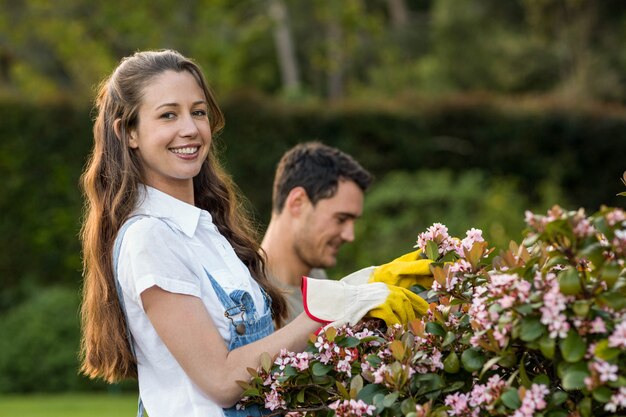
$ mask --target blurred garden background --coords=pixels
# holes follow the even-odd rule
[[[82,206],[78,181],[91,145],[92,101],[96,85],[123,57],[137,50],[173,48],[195,59],[204,69],[226,116],[226,127],[217,140],[222,160],[245,196],[262,234],[269,219],[273,170],[283,152],[300,141],[318,140],[350,153],[375,175],[376,181],[366,197],[365,212],[357,224],[357,241],[342,248],[339,265],[328,273],[333,278],[367,265],[382,263],[413,248],[417,234],[434,222],[444,222],[455,236],[472,227],[482,228],[489,242],[501,248],[522,237],[525,210],[544,211],[555,204],[592,213],[602,205],[623,206],[621,177],[626,165],[626,2],[615,0],[183,0],[92,1],[88,0],[0,0],[0,415],[11,415],[7,395],[95,391],[133,393],[134,384],[110,387],[81,378],[77,372],[79,294],[81,285],[81,258],[78,237]]]

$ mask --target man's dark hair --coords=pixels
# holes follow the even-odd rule
[[[314,206],[319,200],[333,197],[337,191],[339,180],[350,180],[356,183],[364,193],[372,182],[372,175],[359,164],[354,158],[338,149],[325,145],[319,142],[305,142],[297,145],[285,153],[278,164],[275,176],[273,190],[273,211],[279,214],[282,210],[287,196],[292,189],[299,186],[304,188],[310,200]]]

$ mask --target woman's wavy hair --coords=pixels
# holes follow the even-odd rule
[[[130,216],[138,202],[138,190],[143,186],[141,165],[135,152],[129,146],[129,133],[137,127],[139,110],[145,90],[153,79],[166,71],[187,72],[192,74],[204,92],[207,100],[212,134],[216,135],[224,126],[223,115],[199,67],[191,60],[172,50],[138,52],[124,59],[111,75],[101,83],[95,103],[96,116],[93,128],[94,146],[81,180],[85,200],[84,215],[80,236],[82,241],[84,282],[81,315],[82,336],[81,343],[81,372],[92,378],[100,377],[109,382],[137,377],[137,365],[127,337],[127,324],[117,295],[112,260],[112,253],[114,241],[121,226]],[[257,235],[241,202],[237,197],[237,189],[218,162],[213,144],[199,174],[193,180],[196,206],[210,212],[219,230],[231,244],[239,257],[272,299],[272,313],[278,325],[282,324],[287,308],[283,295],[267,278]],[[119,137],[115,134],[114,125],[119,118]]]

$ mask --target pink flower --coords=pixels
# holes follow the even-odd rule
[[[596,231],[595,227],[591,223],[589,219],[586,216],[584,209],[580,208],[574,216],[573,219],[575,225],[573,229],[574,234],[578,237],[582,239],[589,236],[592,236]]]
[[[615,230],[615,236],[612,242],[612,244],[616,253],[621,254],[626,254],[626,230]]]
[[[544,409],[547,404],[544,398],[549,394],[549,390],[544,384],[532,384],[530,390],[527,390],[522,400],[522,404],[513,415],[513,417],[533,417],[536,411]]]
[[[265,394],[265,408],[270,410],[274,410],[280,408],[284,409],[286,405],[285,401],[276,390],[271,390],[270,392]]]
[[[473,228],[465,232],[466,236],[460,243],[456,249],[457,254],[462,257],[466,257],[473,246],[475,242],[482,242],[485,240],[482,236],[482,230]]]
[[[471,411],[469,408],[469,394],[456,393],[449,395],[445,398],[444,404],[452,408],[449,410],[449,414],[453,416],[467,416]]]
[[[549,336],[552,338],[560,337],[561,338],[565,338],[570,328],[570,326],[565,315],[560,313],[566,309],[567,298],[559,291],[558,282],[553,281],[546,284],[550,285],[550,287],[543,297],[544,306],[539,309],[542,314],[540,321],[544,324],[547,325],[550,332]]]
[[[606,331],[606,327],[605,323],[602,319],[601,317],[596,317],[590,324],[591,328],[590,329],[590,333],[605,333]]]
[[[376,408],[373,406],[366,403],[361,400],[349,399],[351,400],[338,400],[328,406],[335,411],[336,417],[358,417],[366,415],[372,415]]]
[[[599,359],[597,359],[589,365],[598,373],[600,381],[603,382],[617,381],[618,377],[618,366]]]
[[[427,410],[421,405],[417,404],[416,406],[415,415],[417,417],[426,417],[427,415]]]
[[[312,357],[311,353],[306,352],[303,352],[296,354],[296,356],[292,363],[295,368],[300,371],[303,371],[309,368],[309,361]]]
[[[617,393],[613,395],[608,403],[604,406],[605,411],[616,412],[618,408],[622,409],[626,409],[626,387],[620,387]]]
[[[619,223],[623,222],[626,218],[625,212],[621,208],[617,208],[605,215],[607,222],[610,226],[614,226]]]
[[[610,347],[615,347],[626,348],[626,321],[623,321],[615,327],[614,331],[610,337],[609,335],[608,342]]]
[[[435,223],[427,229],[426,232],[420,233],[418,236],[416,247],[419,247],[423,252],[426,248],[428,241],[434,241],[438,246],[438,251],[441,256],[451,251],[456,251],[459,244],[456,240],[450,237],[448,233],[448,228],[444,225],[440,223]]]
[[[499,375],[493,375],[484,385],[476,384],[471,391],[469,403],[471,407],[477,407],[480,409],[489,410],[493,408],[493,403],[500,397],[501,393],[506,386],[506,381],[502,380]]]

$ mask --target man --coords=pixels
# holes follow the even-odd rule
[[[300,287],[302,276],[325,278],[324,268],[334,267],[339,249],[344,243],[354,241],[354,222],[362,214],[364,194],[371,182],[372,176],[352,157],[337,149],[318,142],[308,142],[296,146],[284,154],[278,165],[274,181],[271,219],[261,246],[266,255],[269,276],[285,290],[290,310],[287,322],[303,311]]]

